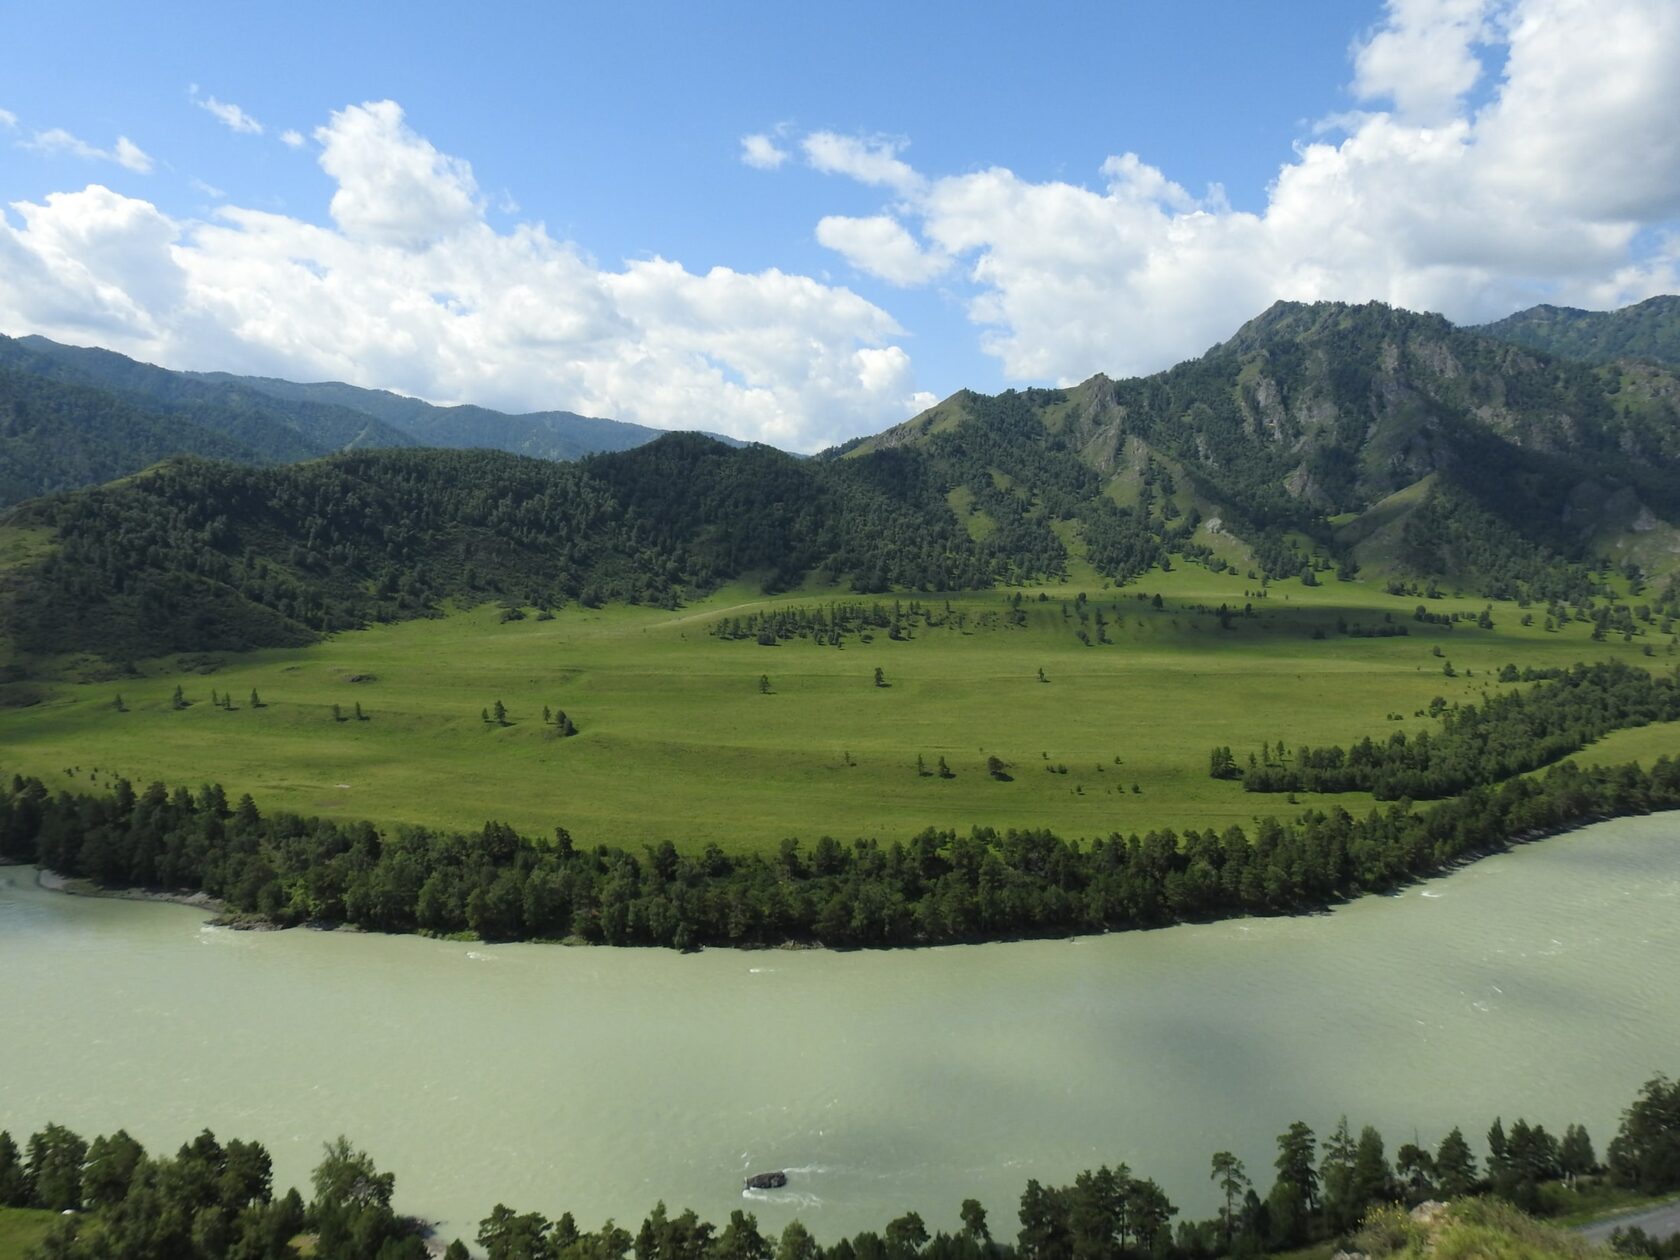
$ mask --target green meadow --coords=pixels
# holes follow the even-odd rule
[[[58,1217],[56,1213],[38,1210],[0,1207],[0,1260],[21,1260],[27,1250],[39,1244]]]
[[[582,843],[773,849],[785,836],[901,839],[925,827],[1048,827],[1066,836],[1236,824],[1295,807],[1207,777],[1209,749],[1229,744],[1240,763],[1263,743],[1326,744],[1427,727],[1430,700],[1466,701],[1498,688],[1497,669],[1609,658],[1672,666],[1669,639],[1654,632],[1595,644],[1588,623],[1524,627],[1516,604],[1492,605],[1493,629],[1416,623],[1417,598],[1391,596],[1366,581],[1270,584],[1185,566],[1114,590],[1087,574],[1061,584],[917,599],[948,621],[902,639],[850,637],[838,648],[799,639],[773,646],[713,636],[715,622],[767,609],[848,600],[891,606],[894,599],[814,589],[768,599],[745,583],[675,611],[617,606],[504,622],[493,605],[342,634],[310,648],[149,661],[131,678],[20,685],[0,716],[0,766],[71,789],[101,788],[116,776],[248,791],[265,809],[470,829],[497,818],[535,835],[563,825]],[[1680,729],[1617,732],[1585,755],[1613,763],[1680,751]],[[1426,601],[1431,613],[1481,612],[1487,600],[1449,597]],[[1079,590],[1108,623],[1106,644],[1076,615]],[[1349,637],[1337,625],[1405,625],[1405,637]],[[566,711],[580,733],[561,739],[542,720],[543,706]],[[1366,809],[1367,796],[1299,799]],[[930,772],[943,756],[955,777],[918,774],[917,757]],[[988,757],[1006,762],[1007,780],[987,774]],[[481,719],[500,700],[507,725]],[[1025,623],[1011,625],[1011,602],[1019,594]],[[211,703],[212,691],[233,696],[231,712]],[[1222,603],[1237,614],[1224,629],[1215,611]]]

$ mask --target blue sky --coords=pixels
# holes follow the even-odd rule
[[[719,428],[801,450],[883,427],[956,388],[1041,384],[1154,370],[1199,352],[1277,297],[1388,300],[1482,320],[1542,299],[1609,306],[1674,288],[1680,183],[1677,6],[1656,0],[1421,0],[1180,4],[404,6],[142,6],[65,1],[11,8],[0,67],[0,330],[104,345],[172,366],[349,379],[433,398],[515,408],[561,407],[662,425]]]

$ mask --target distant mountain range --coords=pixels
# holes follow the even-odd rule
[[[662,429],[556,411],[514,415],[475,406],[442,407],[391,393],[336,383],[301,384],[269,378],[173,371],[142,363],[107,350],[62,345],[39,336],[0,339],[0,507],[45,493],[97,483],[140,470],[170,454],[194,454],[252,464],[294,462],[348,450],[403,447],[488,448],[553,460],[570,460],[595,452],[629,449],[662,436]],[[726,444],[741,445],[735,439],[710,434]]]
[[[421,615],[445,600],[499,599],[526,606],[619,598],[668,604],[745,573],[783,590],[813,573],[861,591],[965,589],[1061,576],[1076,561],[1119,583],[1174,562],[1268,578],[1372,580],[1423,597],[1434,583],[1554,607],[1615,594],[1680,616],[1680,376],[1663,365],[1666,298],[1596,320],[1590,359],[1568,359],[1509,340],[1512,329],[1574,328],[1579,321],[1535,314],[1478,330],[1383,305],[1278,303],[1202,356],[1150,377],[983,395],[964,390],[903,424],[810,461],[762,447],[732,449],[693,435],[629,433],[625,449],[569,464],[500,453],[410,449],[422,441],[484,439],[483,423],[501,445],[562,420],[430,406],[374,391],[162,372],[101,351],[72,351],[31,340],[0,343],[0,384],[18,395],[35,432],[114,432],[141,463],[173,441],[192,453],[112,484],[27,502],[0,519],[0,543],[17,538],[0,570],[0,634],[28,654],[81,650],[123,659],[169,651],[289,643],[371,620]],[[112,476],[113,461],[94,440],[42,469],[60,478]],[[329,442],[341,453],[294,463]]]

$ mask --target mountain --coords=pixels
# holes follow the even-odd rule
[[[245,443],[179,416],[137,406],[107,391],[61,382],[0,366],[0,506],[48,493],[111,480],[179,452],[242,462],[258,462],[258,454]]]
[[[0,575],[0,634],[24,653],[88,652],[122,660],[180,650],[288,645],[366,622],[424,615],[443,601],[499,598],[529,607],[620,599],[674,606],[682,596],[748,570],[766,573],[771,587],[815,569],[852,577],[866,589],[983,587],[1013,571],[994,549],[974,543],[946,507],[922,460],[893,456],[846,466],[822,465],[765,447],[731,448],[698,435],[672,434],[634,450],[566,464],[491,451],[383,450],[348,452],[307,463],[258,467],[179,457],[111,485],[30,501],[0,519],[0,533],[52,539]]]
[[[428,446],[460,449],[489,448],[554,460],[576,459],[593,452],[631,449],[660,437],[664,430],[559,411],[514,415],[474,406],[440,407],[413,398],[336,383],[301,384],[269,378],[171,371],[103,349],[66,346],[38,336],[0,338],[0,508],[35,495],[92,484],[135,472],[171,454],[195,454],[253,464],[296,462],[347,450]],[[712,434],[727,445],[744,445],[734,439]]]
[[[203,427],[213,429],[249,446],[260,459],[284,460],[314,457],[334,450],[417,445],[412,437],[362,412],[318,402],[281,400],[231,379],[213,382],[140,362],[105,349],[65,346],[37,336],[26,336],[0,348],[0,363],[60,381],[109,391],[131,402],[180,415]]]
[[[1597,363],[1637,358],[1673,369],[1680,369],[1680,296],[1664,294],[1616,311],[1600,312],[1548,305],[1535,306],[1477,329],[1484,334],[1558,356]]]
[[[212,373],[191,375],[206,381],[225,382],[291,401],[326,404],[364,413],[404,433],[421,445],[457,449],[486,448],[556,460],[572,460],[590,453],[631,449],[660,437],[666,430],[620,421],[588,417],[565,411],[511,414],[471,405],[441,406],[386,391],[361,388],[337,382],[297,383],[265,377],[241,377]],[[745,445],[736,439],[718,434],[705,434],[729,445]]]
[[[1398,579],[1452,578],[1493,594],[1565,597],[1585,591],[1589,567],[1606,558],[1659,574],[1680,564],[1680,377],[1648,364],[1586,365],[1536,353],[1439,318],[1376,305],[1278,303],[1201,357],[1154,376],[1116,382],[1100,376],[1068,390],[1032,390],[991,398],[964,392],[841,455],[853,460],[883,449],[922,449],[960,477],[967,508],[987,519],[1033,517],[1047,462],[1076,460],[1100,478],[1101,495],[1193,554],[1274,573],[1363,565]],[[1077,511],[1050,505],[1065,520],[1093,516],[1088,496]]]
[[[1670,581],[1647,599],[1680,612],[1680,378],[1650,363],[1575,363],[1383,304],[1278,303],[1202,356],[1151,377],[985,395],[964,391],[890,431],[813,461],[681,434],[567,465],[490,451],[359,450],[297,465],[256,468],[183,458],[114,484],[21,505],[0,523],[40,541],[0,573],[0,632],[27,653],[78,650],[125,658],[176,650],[286,644],[371,620],[423,615],[443,601],[498,599],[525,606],[619,598],[671,605],[726,578],[759,574],[767,590],[785,589],[812,573],[863,591],[964,589],[1064,575],[1076,559],[1118,583],[1174,561],[1315,581],[1359,576],[1407,593],[1443,581],[1488,595],[1578,605],[1604,594],[1611,564],[1634,583]]]

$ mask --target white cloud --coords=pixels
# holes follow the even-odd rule
[[[420,244],[478,221],[483,208],[469,162],[441,153],[406,125],[401,107],[389,100],[348,107],[331,115],[329,123],[316,129],[314,137],[323,147],[319,164],[339,184],[330,206],[332,216],[346,235],[387,244]]]
[[[1463,97],[1481,77],[1484,68],[1472,45],[1485,40],[1491,0],[1387,0],[1387,24],[1355,49],[1354,92],[1364,100],[1391,99],[1400,115],[1419,122],[1435,122],[1452,116]]]
[[[564,408],[673,428],[706,428],[806,451],[904,419],[923,403],[892,316],[849,290],[773,269],[751,274],[720,267],[698,274],[659,256],[606,269],[535,222],[500,231],[487,224],[469,164],[439,152],[405,124],[396,104],[382,102],[343,109],[318,131],[321,165],[336,182],[329,227],[235,205],[219,208],[209,222],[175,221],[148,203],[96,186],[11,205],[15,219],[0,213],[0,330],[94,342],[170,366],[222,369],[386,387],[444,402],[471,401],[511,409]]]
[[[810,166],[824,173],[844,175],[868,184],[885,186],[906,194],[923,186],[922,177],[896,155],[907,145],[904,140],[895,138],[846,136],[830,132],[817,132],[805,137],[801,144]]]
[[[191,187],[203,194],[214,199],[223,199],[226,195],[225,190],[196,177],[189,180]]]
[[[301,148],[305,142],[305,138],[302,133],[294,129],[286,129],[280,133],[279,139],[289,148]]]
[[[925,282],[944,272],[950,265],[949,257],[941,253],[924,251],[905,228],[896,219],[883,215],[864,218],[828,216],[819,221],[815,232],[819,243],[842,254],[852,266],[897,285],[912,285]]]
[[[1070,382],[1097,372],[1148,373],[1200,352],[1275,299],[1381,300],[1474,323],[1538,301],[1612,306],[1680,287],[1674,243],[1680,231],[1680,7],[1669,0],[1517,0],[1495,7],[1465,0],[1393,0],[1384,24],[1355,50],[1356,88],[1374,108],[1340,118],[1340,138],[1305,142],[1280,169],[1259,212],[1233,211],[1217,188],[1198,198],[1132,153],[1106,160],[1098,187],[1026,180],[1003,168],[929,179],[900,165],[897,148],[822,136],[812,165],[896,190],[895,222],[910,218],[933,254],[953,257],[966,273],[969,317],[1010,378]],[[873,254],[858,245],[862,220],[826,220],[818,238],[857,265],[887,276],[887,230]],[[1481,106],[1464,101],[1484,73],[1495,79]]]
[[[140,173],[149,173],[153,168],[153,159],[125,136],[119,136],[112,156],[117,163],[130,170]]]
[[[235,103],[219,101],[215,96],[200,97],[194,84],[191,93],[194,104],[209,113],[225,126],[237,133],[256,135],[264,135],[265,128],[260,122]]]
[[[45,153],[67,153],[84,159],[110,161],[138,173],[149,173],[153,167],[153,160],[147,154],[125,136],[120,136],[112,150],[104,150],[90,144],[61,127],[38,132],[24,146]]]
[[[10,130],[16,128],[18,124],[18,120],[16,114],[6,109],[0,108],[0,127]]]
[[[771,170],[779,168],[791,155],[785,150],[777,146],[769,135],[762,133],[754,133],[741,138],[741,160],[744,164],[758,169]]]

